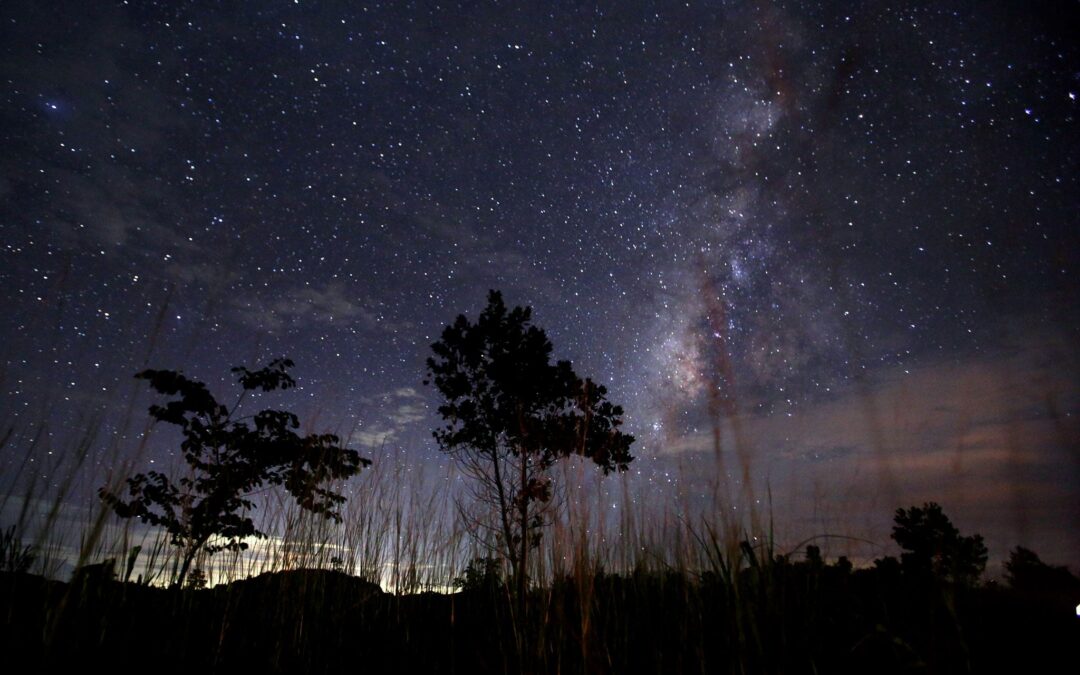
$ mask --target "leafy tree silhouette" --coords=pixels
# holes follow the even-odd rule
[[[462,314],[442,332],[441,339],[431,346],[435,356],[428,358],[425,384],[434,384],[446,402],[437,409],[447,425],[433,432],[441,449],[457,459],[474,482],[471,493],[479,502],[491,508],[495,515],[495,538],[512,566],[522,610],[526,591],[529,549],[538,547],[545,519],[545,509],[552,497],[552,485],[548,471],[558,459],[574,455],[590,459],[606,473],[626,470],[633,459],[629,451],[634,437],[619,431],[623,409],[606,400],[606,388],[578,376],[567,361],[551,362],[552,345],[543,330],[531,324],[531,308],[516,307],[508,311],[500,292],[491,290],[487,306],[474,324]],[[476,521],[473,533],[483,539],[481,522]]]
[[[914,576],[933,577],[960,585],[974,585],[986,566],[988,554],[981,535],[961,536],[936,502],[929,502],[920,507],[913,506],[907,510],[901,508],[896,511],[892,537],[905,551],[901,555],[901,566],[904,572]]]
[[[1019,592],[1059,599],[1070,605],[1080,601],[1080,580],[1069,571],[1067,567],[1050,565],[1042,561],[1036,553],[1024,547],[1016,546],[1010,553],[1008,561],[1004,563],[1006,579],[1011,587]]]
[[[138,519],[167,529],[171,543],[184,551],[176,585],[182,586],[191,564],[200,551],[246,550],[245,537],[265,537],[246,513],[255,508],[251,495],[265,486],[283,486],[302,508],[340,522],[338,507],[346,497],[321,486],[328,481],[349,478],[371,462],[352,450],[340,446],[336,434],[297,435],[298,418],[290,412],[267,409],[243,418],[236,415],[248,392],[292,389],[296,383],[286,370],[294,365],[290,359],[277,359],[256,372],[243,367],[233,368],[243,389],[231,410],[217,401],[203,384],[170,370],[144,370],[135,377],[147,380],[155,391],[175,398],[164,405],[153,405],[148,409],[154,420],[179,426],[184,440],[179,447],[191,473],[174,482],[158,471],[137,474],[126,480],[126,496],[106,486],[98,494],[120,517]]]

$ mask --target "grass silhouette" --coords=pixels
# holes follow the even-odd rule
[[[857,538],[825,531],[785,549],[778,542],[769,493],[761,506],[745,481],[731,481],[718,459],[730,456],[736,476],[751,476],[753,456],[744,433],[733,435],[734,448],[720,448],[721,434],[714,434],[716,460],[703,504],[677,492],[666,501],[646,503],[621,475],[601,503],[598,474],[577,461],[559,464],[554,519],[529,563],[529,601],[521,612],[506,562],[495,556],[482,583],[460,584],[476,559],[489,560],[495,549],[472,537],[462,518],[455,468],[422,463],[410,468],[390,446],[368,452],[373,465],[341,489],[347,496],[340,523],[316,517],[274,491],[261,495],[252,516],[269,536],[247,549],[197,557],[192,566],[205,574],[207,588],[168,588],[180,570],[181,554],[162,531],[112,517],[106,504],[79,499],[103,484],[120,485],[143,460],[155,429],[143,428],[135,453],[122,452],[119,439],[103,433],[99,418],[88,416],[72,444],[44,472],[38,466],[48,435],[45,423],[0,434],[0,447],[14,466],[0,503],[3,524],[0,557],[0,649],[17,671],[56,672],[141,663],[163,672],[262,672],[603,673],[806,673],[1037,671],[1066,660],[1080,637],[1080,624],[1061,600],[1076,589],[1063,582],[1061,593],[953,583],[906,573],[898,562],[823,558],[817,544]],[[132,396],[121,429],[141,428]]]
[[[1044,598],[992,585],[959,585],[908,575],[898,566],[855,568],[845,560],[823,560],[816,545],[779,552],[770,528],[757,532],[730,519],[684,516],[673,508],[662,523],[652,519],[624,493],[623,514],[615,526],[586,501],[568,496],[555,527],[535,560],[526,615],[519,612],[504,569],[494,563],[487,581],[452,592],[472,561],[488,555],[460,526],[447,476],[408,472],[386,452],[376,453],[370,472],[354,485],[340,524],[314,517],[284,500],[268,499],[259,513],[262,527],[279,534],[246,552],[196,561],[210,579],[209,589],[167,588],[176,573],[178,551],[166,545],[163,534],[107,518],[102,507],[82,513],[75,530],[64,534],[64,487],[20,496],[24,513],[35,503],[51,529],[36,532],[30,545],[22,538],[30,518],[5,530],[0,592],[4,654],[40,673],[114,664],[118,657],[169,672],[221,672],[256,669],[271,672],[506,672],[579,673],[993,672],[1005,666],[1027,671],[1064,655],[1078,636],[1079,623]],[[69,579],[56,579],[56,558],[74,553],[79,566]]]

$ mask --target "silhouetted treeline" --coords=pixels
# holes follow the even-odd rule
[[[3,654],[26,672],[57,672],[144,662],[160,672],[371,672],[490,673],[513,672],[608,673],[734,672],[795,673],[1036,672],[1065,661],[1080,637],[1080,622],[1066,603],[1080,602],[1077,579],[1063,568],[1048,567],[1029,551],[1013,554],[1007,569],[1015,587],[967,585],[915,573],[898,563],[857,570],[844,558],[828,563],[812,545],[798,561],[743,546],[755,556],[728,574],[677,571],[612,574],[600,570],[563,578],[531,592],[528,617],[517,616],[511,589],[492,567],[479,563],[463,578],[460,594],[391,595],[372,583],[339,571],[307,570],[273,573],[209,589],[166,589],[116,581],[99,574],[79,575],[69,584],[15,572],[0,574],[0,605],[3,609]],[[514,624],[524,626],[525,643],[517,640]]]

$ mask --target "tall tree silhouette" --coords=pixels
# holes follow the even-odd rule
[[[442,332],[441,339],[431,346],[435,356],[428,358],[426,384],[434,384],[445,401],[438,410],[446,425],[433,433],[441,449],[456,458],[474,483],[471,487],[474,498],[494,509],[496,537],[512,567],[522,608],[527,584],[529,550],[538,546],[552,492],[549,470],[558,459],[574,455],[590,459],[606,473],[626,470],[632,459],[629,450],[634,438],[620,431],[623,409],[606,400],[606,388],[576,374],[568,361],[551,362],[552,345],[543,330],[531,324],[531,307],[507,309],[500,292],[489,292],[488,304],[474,324],[462,314]]]
[[[294,365],[289,359],[277,359],[256,372],[243,367],[233,368],[243,389],[231,410],[216,400],[203,384],[170,370],[146,370],[135,375],[161,394],[175,398],[164,405],[153,405],[148,409],[155,421],[178,425],[183,438],[180,450],[191,471],[174,482],[160,472],[152,471],[127,478],[125,491],[102,487],[98,494],[122,518],[134,517],[167,530],[172,544],[182,549],[182,562],[175,584],[182,586],[190,566],[200,551],[245,550],[247,537],[265,537],[246,513],[256,507],[250,496],[264,486],[283,486],[301,508],[340,522],[337,508],[346,498],[323,485],[329,481],[348,478],[371,463],[353,450],[340,446],[340,438],[332,434],[298,435],[298,418],[291,412],[267,409],[245,417],[237,414],[248,392],[291,389],[296,383],[286,370]]]

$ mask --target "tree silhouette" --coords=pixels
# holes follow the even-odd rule
[[[576,375],[568,361],[551,362],[552,345],[543,330],[531,324],[531,308],[516,307],[508,312],[500,292],[489,292],[488,305],[474,324],[461,314],[443,332],[440,340],[431,346],[435,356],[428,358],[426,384],[434,384],[446,402],[437,409],[447,425],[433,433],[441,449],[457,459],[474,482],[471,495],[495,513],[495,539],[501,543],[501,551],[511,563],[522,602],[525,594],[529,550],[539,545],[546,508],[553,495],[548,469],[560,458],[577,455],[590,459],[606,473],[626,470],[633,459],[629,452],[633,437],[619,431],[623,409],[606,400],[606,388]]]
[[[251,498],[254,492],[268,486],[283,486],[302,508],[340,522],[337,508],[346,498],[321,485],[329,481],[348,478],[370,463],[355,451],[340,446],[336,434],[298,435],[299,419],[290,412],[266,409],[249,416],[236,416],[248,392],[291,389],[296,383],[286,370],[294,365],[289,359],[276,359],[263,369],[252,372],[243,367],[233,368],[243,389],[231,410],[217,401],[203,384],[170,370],[144,370],[135,377],[147,380],[155,391],[175,398],[164,405],[153,405],[148,409],[154,420],[179,426],[182,437],[181,452],[191,471],[175,482],[156,470],[127,478],[126,495],[103,486],[98,494],[122,518],[134,517],[167,530],[171,543],[184,551],[176,584],[182,587],[190,565],[200,551],[245,550],[247,537],[265,537],[246,513],[256,507]]]
[[[455,577],[452,581],[454,588],[464,591],[485,591],[492,594],[502,585],[502,577],[499,560],[492,557],[475,557],[468,565],[461,576]]]
[[[1013,589],[1025,593],[1060,599],[1071,605],[1080,599],[1080,580],[1069,571],[1067,567],[1050,565],[1042,561],[1036,553],[1024,547],[1016,546],[1010,553],[1008,561],[1004,563],[1006,580]]]
[[[930,576],[960,585],[975,584],[985,567],[988,554],[981,535],[961,536],[936,502],[924,503],[922,508],[914,506],[907,510],[901,508],[896,511],[892,537],[905,551],[901,554],[901,565],[904,572],[916,576]]]

